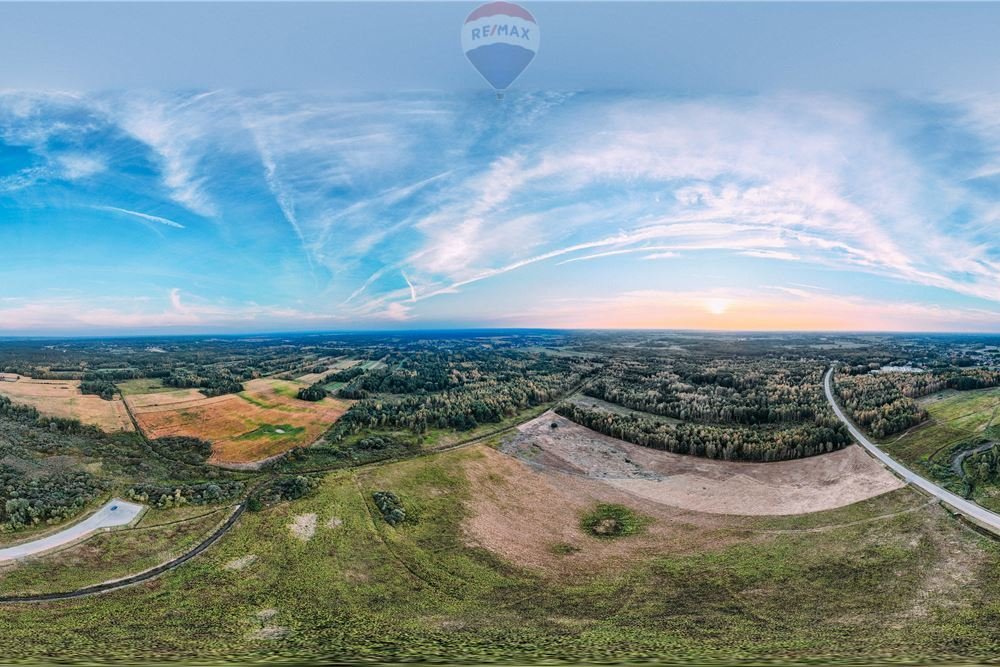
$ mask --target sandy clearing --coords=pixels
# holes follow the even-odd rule
[[[341,527],[343,523],[342,519],[338,517],[332,517],[326,524],[326,528],[335,529]]]
[[[293,537],[303,542],[308,542],[315,534],[317,526],[317,514],[313,513],[309,513],[295,516],[288,527]]]
[[[223,567],[227,570],[234,571],[240,571],[252,565],[258,558],[258,556],[254,554],[248,554],[248,555],[228,561]]]
[[[484,446],[475,448],[482,456],[468,457],[463,470],[477,494],[468,503],[469,516],[463,521],[462,528],[468,544],[486,549],[513,563],[557,576],[590,573],[603,566],[621,567],[625,562],[635,562],[663,553],[685,554],[711,552],[748,537],[737,518],[689,511],[645,501],[599,480],[534,467]],[[653,519],[643,533],[618,540],[602,540],[586,534],[580,527],[580,518],[598,503],[619,503]]]
[[[539,468],[595,479],[634,496],[661,504],[701,512],[742,515],[784,515],[810,513],[849,505],[903,487],[903,483],[858,447],[853,445],[840,451],[799,460],[768,463],[737,463],[678,455],[642,447],[602,435],[549,412],[519,427],[517,434],[504,443],[503,451]]]
[[[6,381],[0,382],[0,394],[8,396],[13,402],[33,407],[43,415],[60,418],[76,419],[85,424],[93,425],[107,432],[135,430],[123,402],[117,397],[113,400],[107,401],[95,395],[85,395],[80,392],[78,380],[36,380],[22,376],[15,382]]]
[[[252,639],[261,640],[275,640],[280,639],[288,635],[290,631],[289,628],[283,626],[267,625],[255,631],[251,636]]]

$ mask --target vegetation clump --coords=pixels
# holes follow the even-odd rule
[[[211,443],[197,438],[182,436],[172,436],[150,440],[150,447],[158,454],[164,458],[194,465],[203,464],[211,454],[212,448]]]
[[[386,522],[393,526],[403,523],[407,518],[406,512],[399,498],[393,493],[389,491],[377,491],[372,494],[373,500]]]
[[[29,477],[21,471],[0,463],[0,532],[14,531],[43,523],[56,523],[72,517],[100,495],[107,488],[104,481],[84,471],[65,472]]]
[[[133,500],[160,508],[165,508],[186,505],[202,505],[221,502],[237,497],[242,491],[244,487],[244,483],[240,481],[220,481],[195,484],[176,485],[146,483],[133,485],[128,492],[128,497]]]
[[[649,522],[649,520],[624,506],[616,504],[602,504],[582,517],[581,527],[587,533],[595,537],[603,539],[611,539],[633,535],[642,531]]]
[[[101,398],[108,401],[112,400],[117,391],[116,385],[110,380],[101,376],[92,374],[85,374],[80,384],[80,393],[87,394],[97,395]]]
[[[314,492],[320,485],[321,477],[310,475],[297,475],[293,476],[280,477],[269,482],[250,497],[247,506],[250,511],[259,511],[266,506],[285,501],[297,500]]]
[[[327,392],[321,383],[317,383],[310,386],[299,389],[297,395],[297,399],[313,402],[317,402],[322,400],[327,397]]]

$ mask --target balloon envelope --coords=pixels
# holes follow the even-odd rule
[[[480,6],[468,16],[462,29],[462,45],[467,58],[493,88],[501,92],[511,85],[533,59],[539,46],[540,32],[534,18],[528,11],[516,4],[505,2],[492,2]]]

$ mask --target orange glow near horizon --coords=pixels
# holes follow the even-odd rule
[[[758,331],[996,331],[998,322],[991,312],[978,313],[910,303],[884,302],[814,293],[778,294],[761,293],[749,294],[684,293],[646,291],[629,293],[612,300],[588,300],[561,304],[561,309],[546,308],[544,313],[525,313],[510,324],[567,328],[624,329],[672,329]]]

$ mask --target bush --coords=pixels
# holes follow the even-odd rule
[[[373,493],[373,500],[386,522],[393,526],[399,525],[405,521],[407,517],[406,511],[398,497],[393,493],[389,491],[379,491]]]
[[[226,501],[239,495],[245,486],[241,481],[220,481],[207,483],[174,485],[158,484],[137,484],[130,488],[128,492],[129,498],[138,502],[146,503],[158,508],[163,508],[190,504],[195,505],[202,505]]]
[[[170,436],[149,441],[150,446],[156,453],[165,458],[196,465],[204,463],[211,454],[211,443],[197,438],[182,436]]]
[[[649,519],[641,516],[624,506],[615,504],[599,504],[594,510],[584,516],[581,521],[581,526],[586,533],[602,539],[611,539],[628,536],[638,533],[649,523]]]
[[[295,500],[303,497],[313,492],[319,486],[320,478],[313,476],[298,475],[287,477],[282,477],[272,481],[251,498],[248,508],[256,512],[265,505],[277,503],[282,501]]]
[[[315,402],[320,401],[327,397],[327,392],[320,384],[315,384],[305,388],[299,389],[297,396],[298,399],[308,401]]]

